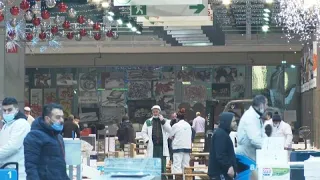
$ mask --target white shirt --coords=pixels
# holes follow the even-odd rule
[[[30,115],[28,115],[27,120],[30,125],[30,127],[35,119]]]
[[[23,143],[24,139],[29,132],[30,130],[30,126],[26,120],[24,119],[18,119],[13,122],[14,123],[7,125],[6,123],[0,131],[0,167],[4,164],[10,162],[18,162],[19,166],[19,180],[25,180],[26,178],[25,168],[24,163],[24,148]]]
[[[243,116],[241,117],[239,125],[237,131],[237,148],[236,150],[238,154],[246,156],[252,159],[252,160],[256,160],[256,151],[257,149],[261,149],[263,141],[264,138],[267,137],[265,133],[264,126],[259,114],[255,111],[253,107],[251,106],[248,110],[244,112]]]
[[[281,121],[278,127],[274,127],[272,122],[271,126],[272,124],[272,132],[271,137],[284,137],[285,141],[284,145],[286,146],[284,147],[291,147],[293,137],[292,132],[291,126],[287,123],[283,121]]]
[[[199,116],[197,116],[193,121],[192,127],[195,131],[197,133],[201,133],[205,132],[205,119],[203,117]]]
[[[172,149],[174,150],[181,149],[191,149],[192,141],[192,132],[190,124],[183,120],[179,120],[179,122],[178,122],[172,126],[172,130],[169,137],[173,137],[172,145]]]

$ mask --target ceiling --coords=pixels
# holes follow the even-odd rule
[[[127,27],[116,27],[120,38],[116,40],[113,39],[105,40],[105,43],[111,46],[192,46],[234,45],[261,45],[265,44],[270,45],[277,44],[286,45],[287,41],[284,37],[283,39],[282,27],[277,27],[274,20],[276,15],[279,11],[279,3],[276,2],[271,5],[271,23],[269,24],[270,28],[267,33],[261,31],[261,27],[263,23],[264,1],[250,0],[249,3],[244,0],[239,0],[233,1],[229,7],[222,4],[221,0],[209,0],[209,4],[213,10],[214,14],[213,26],[185,27],[143,27],[142,35],[138,35],[132,32]],[[79,4],[79,0],[68,0],[70,7],[75,6],[79,14],[85,13],[87,17],[95,21],[104,21],[105,11],[95,6],[90,6],[83,0]],[[130,12],[129,7],[114,7],[114,10],[119,12],[125,16],[129,16]],[[52,10],[52,16],[59,14],[56,9]],[[300,43],[294,40],[289,43]],[[83,38],[84,41],[91,40],[87,38]]]

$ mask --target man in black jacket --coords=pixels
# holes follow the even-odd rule
[[[65,122],[64,125],[62,133],[64,138],[80,138],[80,129],[78,125],[74,122],[74,116],[72,115],[70,115]]]
[[[232,141],[229,136],[229,132],[237,130],[237,125],[234,113],[226,112],[220,113],[219,120],[220,122],[219,127],[214,133],[212,139],[210,151],[209,161],[208,174],[211,180],[232,180],[236,175],[236,158]]]
[[[124,148],[124,144],[135,143],[136,134],[132,124],[130,121],[128,116],[123,116],[122,118],[122,122],[117,132],[117,136],[120,143],[120,146],[123,150]]]

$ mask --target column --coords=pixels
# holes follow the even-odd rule
[[[21,109],[24,107],[24,88],[25,66],[25,61],[24,63],[25,55],[25,51],[24,44],[20,43],[21,47],[18,49],[17,53],[6,53],[6,32],[4,24],[4,21],[0,23],[0,103],[5,97],[10,96],[15,97],[17,100]],[[9,11],[10,6],[7,6],[5,16],[6,20],[11,19]],[[22,18],[22,14],[21,16],[16,18]],[[18,0],[17,3],[21,3]]]
[[[247,0],[246,3],[246,40],[251,40],[251,15],[252,17],[251,12],[251,1]]]

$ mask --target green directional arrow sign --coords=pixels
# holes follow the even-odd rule
[[[190,4],[189,9],[193,9],[197,11],[194,12],[194,14],[198,14],[204,10],[205,6],[202,4],[199,4],[195,5],[191,5]]]

